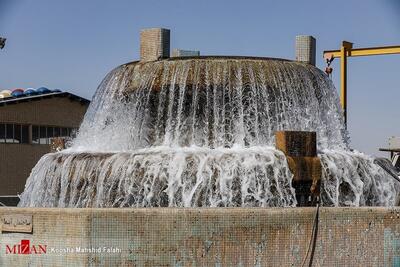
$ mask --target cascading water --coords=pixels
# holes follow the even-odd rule
[[[348,150],[347,139],[336,92],[330,80],[318,69],[309,65],[283,60],[244,58],[207,57],[203,58],[172,59],[146,63],[132,63],[120,66],[109,73],[98,88],[72,147],[64,151],[45,155],[32,171],[21,199],[20,206],[70,207],[145,207],[168,206],[182,207],[277,206],[296,206],[295,192],[291,185],[292,175],[289,170],[284,154],[274,148],[274,133],[278,130],[301,130],[317,132],[318,148],[323,167],[321,194],[322,203],[327,206],[394,205],[399,188],[395,181],[368,156]]]

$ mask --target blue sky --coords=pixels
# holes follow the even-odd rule
[[[106,73],[117,65],[137,59],[139,55],[139,32],[141,28],[154,27],[165,27],[171,29],[171,48],[198,49],[204,55],[244,55],[294,58],[294,37],[299,34],[308,34],[317,37],[317,66],[325,68],[321,51],[338,48],[342,40],[352,41],[356,47],[400,45],[400,1],[395,0],[335,1],[292,1],[288,0],[274,1],[165,1],[145,0],[141,1],[71,0],[65,1],[43,0],[0,0],[0,35],[8,38],[5,49],[0,51],[0,89],[23,87],[41,87],[57,88],[90,98]],[[348,83],[349,91],[349,129],[353,147],[369,154],[379,154],[377,148],[386,145],[388,136],[400,136],[400,55],[350,58]],[[338,88],[339,60],[333,63],[334,70],[333,79]]]

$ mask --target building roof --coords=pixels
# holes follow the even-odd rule
[[[8,105],[21,103],[35,101],[46,99],[59,97],[60,98],[67,98],[71,100],[79,102],[83,104],[89,104],[90,100],[84,98],[73,94],[68,92],[48,92],[50,93],[45,93],[43,94],[26,96],[16,97],[11,97],[0,99],[0,106],[4,106]]]

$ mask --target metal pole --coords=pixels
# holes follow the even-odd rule
[[[343,112],[345,126],[347,127],[347,63],[346,48],[343,44],[341,47],[341,88],[340,99]]]
[[[342,44],[340,52],[341,62],[341,91],[340,98],[343,111],[344,121],[346,128],[347,126],[347,59],[348,53],[350,53],[352,49],[353,45],[353,43],[345,41],[343,41]]]

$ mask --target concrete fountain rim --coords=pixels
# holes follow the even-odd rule
[[[259,61],[276,61],[292,63],[297,63],[299,64],[312,66],[312,65],[305,63],[293,60],[288,59],[271,57],[251,56],[245,56],[223,55],[204,55],[202,56],[194,56],[176,57],[162,58],[158,60],[152,61],[147,61],[143,62],[139,60],[134,60],[120,65],[122,66],[125,65],[138,64],[142,64],[162,62],[177,61],[202,60],[241,60],[246,61],[244,60]]]

